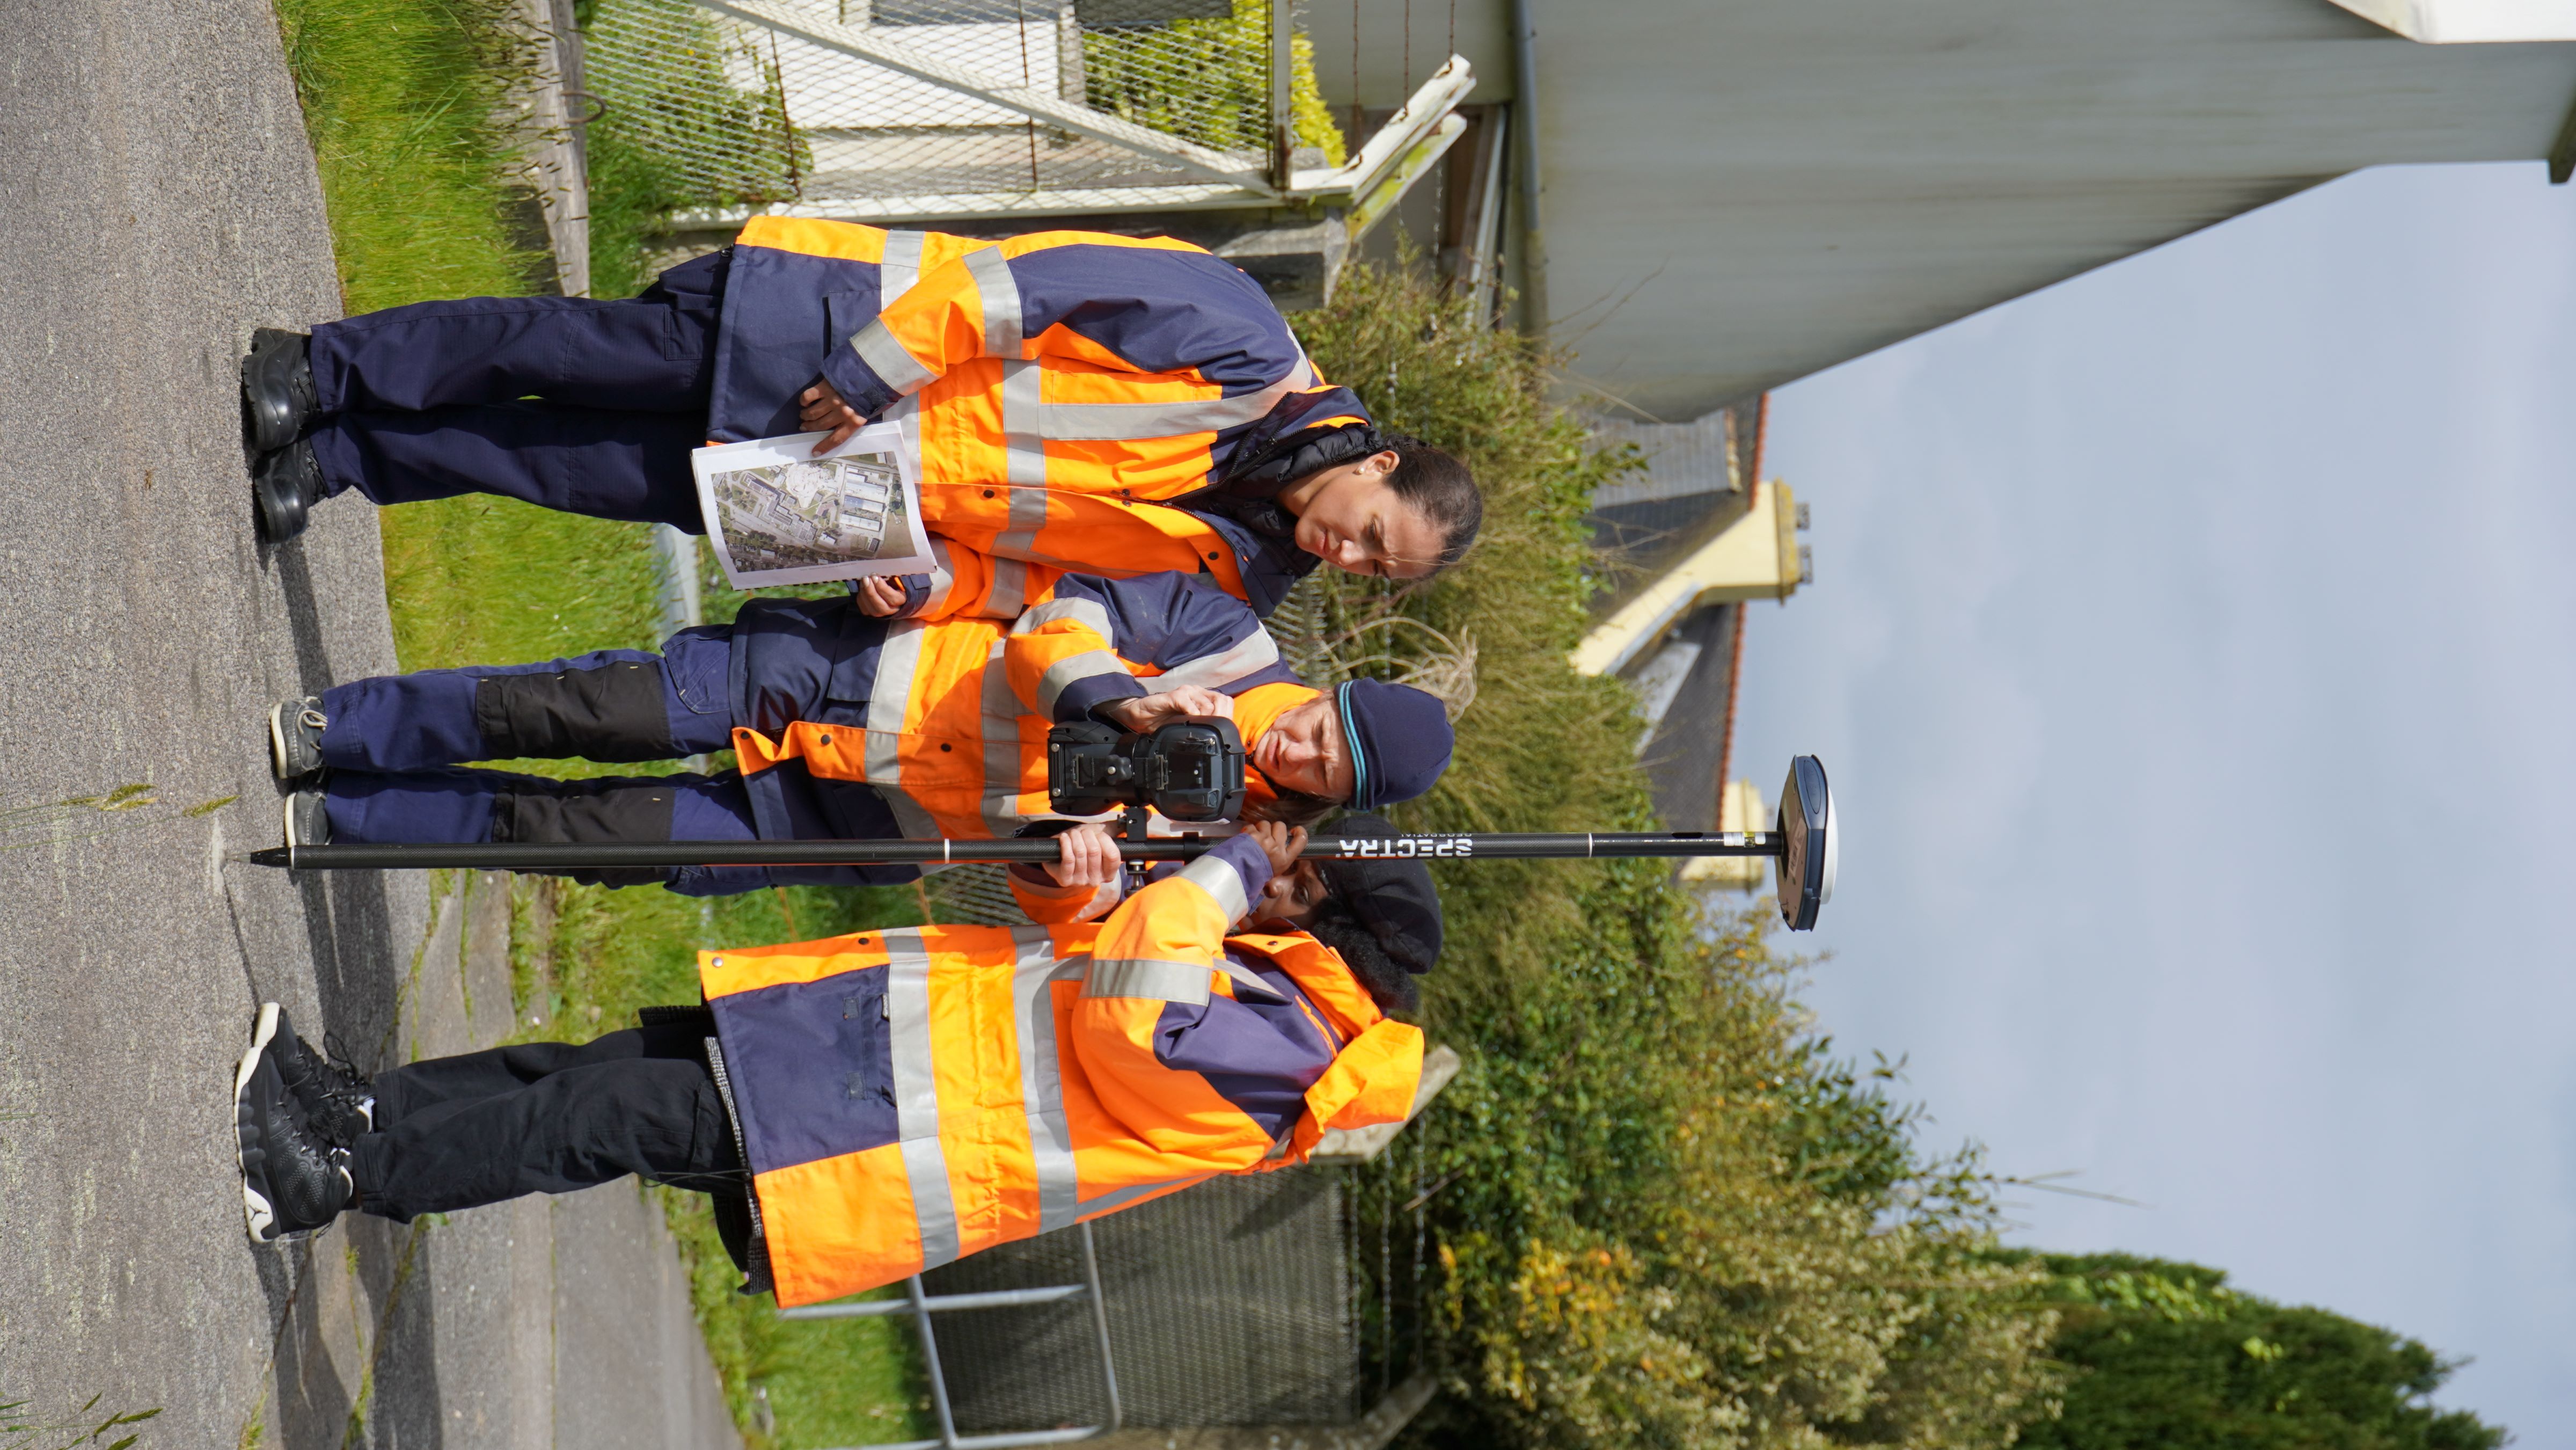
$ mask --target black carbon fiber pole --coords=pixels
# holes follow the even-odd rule
[[[1054,862],[1061,850],[1054,838],[997,840],[916,839],[566,844],[360,844],[276,847],[250,853],[251,863],[295,870],[470,869],[556,872],[624,868]],[[1683,833],[1422,834],[1381,837],[1312,836],[1301,854],[1308,858],[1438,859],[1588,859],[1707,856],[1780,857],[1788,839],[1783,833]],[[1224,837],[1183,837],[1119,842],[1122,858],[1132,861],[1185,860],[1206,853]]]

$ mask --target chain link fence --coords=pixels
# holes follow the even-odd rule
[[[811,153],[791,125],[777,48],[763,42],[768,33],[731,21],[685,0],[597,0],[583,34],[587,86],[595,115],[589,126],[593,150],[638,174],[635,181],[670,209],[752,207],[797,199],[811,170]]]
[[[1379,1376],[1363,1359],[1341,1173],[1331,1169],[1294,1169],[1270,1174],[1222,1177],[1098,1220],[1094,1225],[1117,1378],[1128,1424],[1141,1427],[1286,1426],[1346,1424],[1360,1413]],[[945,1316],[938,1329],[943,1369],[961,1430],[985,1431],[1096,1422],[1103,1414],[1088,1306],[1076,1303]],[[953,1294],[1079,1281],[1079,1243],[1061,1232],[996,1247],[924,1275],[930,1293]]]
[[[668,209],[735,213],[786,201],[881,218],[973,213],[994,197],[1205,183],[1207,178],[1163,156],[1063,129],[1017,110],[760,24],[678,0],[596,0],[584,35],[596,135],[644,160]],[[1272,0],[776,0],[781,17],[833,25],[973,77],[983,88],[1041,96],[1202,148],[1232,169],[1258,174],[1269,168]],[[1314,92],[1310,64],[1298,65],[1298,138],[1337,162],[1342,147]]]

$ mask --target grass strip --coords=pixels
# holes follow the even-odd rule
[[[530,290],[546,260],[513,243],[501,175],[511,159],[507,131],[496,122],[513,76],[525,66],[524,46],[504,25],[504,10],[488,0],[276,0],[281,37],[302,103],[322,182],[346,308],[356,313],[430,298],[519,294]]]

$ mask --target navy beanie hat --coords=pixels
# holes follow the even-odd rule
[[[1424,795],[1438,780],[1451,760],[1455,737],[1440,699],[1416,688],[1361,678],[1341,685],[1335,693],[1340,719],[1354,762],[1355,786],[1350,805],[1360,811],[1402,802]]]

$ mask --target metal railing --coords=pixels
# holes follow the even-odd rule
[[[1391,176],[1418,174],[1464,127],[1450,112],[1473,81],[1455,56],[1380,133],[1348,159],[1301,63],[1295,0],[598,0],[586,43],[589,91],[605,109],[592,133],[620,163],[656,172],[657,192],[678,204],[677,227],[720,226],[763,212],[869,221],[1227,207],[1319,199],[1361,210]]]
[[[1118,1431],[1123,1423],[1096,1251],[1089,1222],[1077,1224],[1084,1276],[1081,1284],[930,1296],[919,1274],[908,1278],[906,1299],[817,1305],[779,1310],[782,1319],[814,1319],[911,1314],[919,1335],[939,1433],[939,1438],[874,1444],[850,1450],[991,1450],[1068,1443]],[[1050,1304],[1084,1298],[1090,1303],[1107,1414],[1102,1423],[1087,1426],[993,1434],[960,1435],[941,1366],[932,1316],[937,1313]]]

